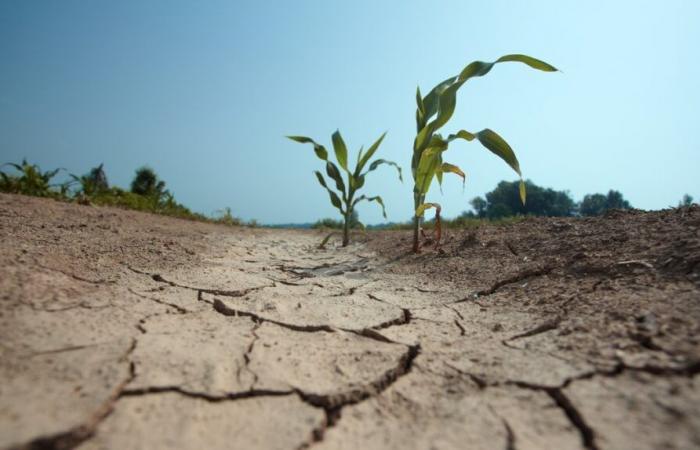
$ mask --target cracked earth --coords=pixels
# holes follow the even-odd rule
[[[342,248],[317,249],[321,236],[316,232],[230,228],[107,208],[87,207],[13,195],[0,195],[0,449],[197,449],[201,448],[330,449],[382,448],[449,449],[688,449],[700,447],[700,208],[611,214],[597,219],[529,219],[511,226],[448,231],[442,250],[409,255],[409,232],[369,233],[367,241]]]

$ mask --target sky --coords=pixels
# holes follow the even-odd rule
[[[424,93],[474,60],[492,61],[505,54],[522,53],[540,58],[562,70],[558,73],[543,73],[515,63],[499,64],[486,77],[470,80],[458,93],[456,112],[443,131],[494,129],[511,144],[519,158],[524,177],[541,186],[568,191],[577,202],[586,194],[619,189],[634,207],[653,210],[676,205],[686,192],[700,199],[700,142],[697,131],[700,120],[700,1],[416,1],[411,0],[185,1],[174,0],[72,1],[3,0],[0,4],[0,162],[19,162],[23,157],[45,169],[63,167],[78,175],[103,162],[110,182],[127,188],[136,168],[148,164],[164,179],[178,201],[206,215],[228,206],[239,217],[267,223],[309,222],[337,215],[312,172],[323,168],[310,147],[284,139],[289,134],[309,136],[331,148],[331,134],[339,128],[353,155],[361,145],[369,146],[383,131],[389,131],[377,155],[395,161],[405,169],[403,185],[390,167],[379,168],[368,177],[364,193],[383,196],[390,221],[407,221],[412,215],[413,202],[410,163],[415,127],[415,89],[419,85]],[[457,141],[443,157],[468,173],[465,189],[457,177],[446,176],[442,191],[434,184],[426,200],[441,203],[444,216],[453,217],[470,208],[469,200],[493,189],[499,181],[518,179],[510,168],[476,142]],[[369,224],[384,221],[375,203],[358,206],[361,221]]]

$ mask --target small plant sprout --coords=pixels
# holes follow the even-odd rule
[[[556,68],[540,60],[525,55],[514,54],[503,56],[494,62],[475,61],[467,65],[460,74],[449,78],[438,84],[424,98],[418,87],[416,95],[417,108],[416,113],[417,134],[414,141],[413,154],[411,167],[414,180],[414,202],[415,212],[413,228],[413,250],[416,254],[419,250],[419,233],[421,220],[426,210],[439,207],[436,203],[426,203],[425,199],[434,178],[441,184],[444,173],[452,173],[462,178],[464,184],[466,177],[463,171],[457,166],[443,161],[442,155],[448,148],[452,141],[459,138],[469,141],[476,139],[485,147],[505,161],[520,177],[520,199],[525,204],[526,193],[518,160],[509,144],[494,131],[487,129],[474,133],[465,130],[461,130],[444,138],[438,131],[449,121],[455,110],[457,92],[469,79],[486,75],[495,64],[506,62],[520,62],[540,71],[555,72]],[[440,236],[440,221],[436,220],[436,234]]]
[[[357,192],[364,186],[367,174],[384,164],[394,166],[398,172],[399,179],[403,182],[401,168],[394,162],[382,159],[376,159],[370,163],[372,158],[382,142],[386,134],[382,134],[364,153],[362,147],[357,156],[355,167],[351,170],[348,165],[348,150],[339,130],[332,134],[332,144],[337,162],[346,175],[345,180],[338,166],[329,160],[327,149],[310,138],[302,136],[286,136],[291,140],[301,143],[308,143],[312,144],[317,157],[326,163],[326,174],[335,184],[337,192],[331,189],[320,171],[314,172],[321,186],[327,190],[332,205],[339,210],[343,218],[343,236],[342,245],[347,246],[349,242],[349,232],[350,224],[356,205],[362,201],[373,201],[381,205],[383,217],[386,218],[386,212],[384,202],[380,196],[369,197],[365,195],[356,196]]]

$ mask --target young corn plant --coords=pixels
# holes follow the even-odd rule
[[[349,234],[350,224],[356,205],[362,201],[372,201],[381,205],[383,217],[386,218],[386,212],[384,202],[380,196],[368,197],[364,195],[356,196],[357,192],[364,186],[366,176],[380,166],[384,164],[393,166],[397,169],[399,179],[403,182],[401,169],[395,162],[382,159],[371,160],[381,144],[386,134],[382,134],[364,153],[362,147],[357,156],[355,167],[351,169],[348,165],[348,152],[347,147],[339,131],[332,134],[332,143],[336,159],[340,167],[346,175],[345,180],[338,166],[329,160],[327,149],[310,138],[303,136],[286,136],[295,142],[312,144],[317,157],[326,163],[326,175],[334,181],[337,192],[331,189],[320,171],[314,172],[320,184],[328,192],[332,205],[338,209],[343,218],[343,236],[342,245],[347,246],[349,242]],[[367,163],[370,163],[366,171]]]
[[[9,174],[0,171],[0,190],[6,192],[43,197],[63,197],[66,193],[62,190],[57,192],[55,188],[61,186],[56,184],[51,184],[51,181],[63,168],[42,172],[38,165],[28,163],[24,158],[21,164],[9,163],[3,164],[0,169],[5,166],[10,166],[19,174],[15,175]]]
[[[477,140],[486,148],[505,161],[520,177],[519,197],[524,204],[526,200],[526,192],[518,160],[510,145],[495,132],[487,128],[476,133],[463,130],[445,137],[437,132],[450,120],[455,110],[457,91],[471,78],[485,76],[497,63],[510,62],[520,62],[540,71],[553,72],[558,70],[547,63],[529,56],[517,54],[503,56],[494,62],[475,61],[467,65],[460,74],[449,78],[438,84],[424,98],[418,87],[416,95],[417,108],[416,113],[417,134],[414,141],[413,154],[411,167],[414,180],[414,199],[415,213],[413,227],[413,252],[418,253],[420,248],[419,235],[421,221],[427,209],[434,208],[439,212],[439,205],[435,203],[426,203],[425,199],[434,178],[441,184],[444,173],[452,173],[462,178],[463,184],[467,180],[464,172],[457,166],[443,161],[443,154],[449,147],[450,143],[456,139],[463,139],[469,141]],[[440,228],[439,215],[436,215],[436,223],[437,243],[439,243]]]

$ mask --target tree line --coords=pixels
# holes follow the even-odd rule
[[[475,197],[469,202],[474,210],[463,213],[464,217],[496,219],[521,215],[558,217],[579,216],[599,216],[611,209],[632,209],[631,204],[624,198],[622,193],[616,190],[609,190],[607,194],[597,193],[585,195],[581,202],[575,202],[567,190],[557,191],[553,189],[540,187],[528,179],[525,183],[527,190],[527,201],[523,204],[519,197],[519,181],[501,181],[494,190],[486,193],[484,197]]]

